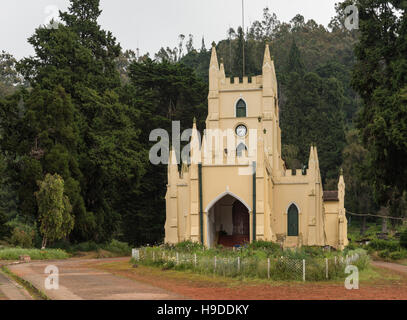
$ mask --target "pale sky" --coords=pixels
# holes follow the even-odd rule
[[[237,28],[242,22],[241,0],[101,0],[101,7],[103,11],[99,21],[104,29],[110,30],[124,49],[135,49],[139,46],[141,54],[147,52],[153,57],[160,47],[170,46],[172,48],[177,45],[179,34],[194,35],[194,46],[200,49],[202,36],[204,36],[207,48],[213,42],[226,38],[226,32],[229,27]],[[49,17],[55,15],[57,9],[64,11],[69,4],[69,0],[1,0],[0,23],[0,50],[8,51],[18,59],[33,54],[33,50],[26,40],[34,31],[36,27],[49,21]],[[327,25],[331,18],[335,15],[334,4],[341,0],[245,0],[245,25],[249,26],[253,21],[262,19],[263,7],[269,6],[271,12],[275,12],[279,20],[288,22],[298,13],[302,14],[306,20],[313,19],[319,24]]]

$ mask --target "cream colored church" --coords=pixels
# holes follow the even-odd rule
[[[205,133],[201,139],[194,123],[191,141],[191,160],[189,164],[183,164],[180,171],[176,162],[174,150],[170,152],[166,204],[165,243],[174,243],[189,240],[203,243],[207,248],[221,244],[225,246],[233,246],[257,240],[273,241],[285,247],[314,246],[330,246],[341,250],[348,244],[347,235],[347,222],[344,205],[345,187],[342,173],[339,178],[337,191],[323,191],[316,146],[311,146],[307,169],[294,170],[286,168],[285,163],[281,156],[281,132],[279,124],[279,112],[276,77],[274,63],[271,58],[268,45],[266,45],[262,74],[253,78],[244,77],[242,82],[237,78],[231,79],[226,77],[223,62],[219,66],[216,50],[213,45],[209,73],[208,115],[205,128],[218,135],[213,143],[214,134],[209,135]],[[224,132],[232,132],[234,143],[225,142]]]

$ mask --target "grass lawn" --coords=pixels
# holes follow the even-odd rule
[[[39,249],[9,248],[2,248],[0,251],[0,260],[19,260],[20,255],[29,255],[32,260],[41,260],[60,259],[64,259],[69,258],[70,255],[63,250],[59,249],[47,249],[43,250]]]

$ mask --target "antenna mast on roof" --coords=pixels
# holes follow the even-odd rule
[[[242,46],[243,56],[242,54],[243,60],[243,72],[242,76],[245,76],[245,34],[244,17],[244,0],[242,0],[242,33],[243,37],[242,41],[243,41]]]

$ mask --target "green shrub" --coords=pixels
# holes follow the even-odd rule
[[[385,259],[389,258],[390,254],[389,250],[387,249],[383,250],[382,250],[378,252],[378,256],[384,259]]]
[[[324,256],[325,254],[325,253],[321,247],[309,246],[305,246],[302,248],[305,255],[312,257]]]
[[[201,244],[197,242],[193,242],[189,240],[187,241],[181,242],[176,244],[175,247],[178,250],[176,251],[185,252],[192,252],[198,250],[203,250],[204,246]]]
[[[264,249],[272,251],[280,251],[281,248],[280,245],[274,242],[260,240],[250,243],[248,246],[249,249],[257,250],[260,249]]]
[[[351,242],[349,242],[348,246],[347,244],[347,249],[350,250],[354,250],[358,247],[357,246],[355,243]]]
[[[177,264],[173,261],[167,261],[163,263],[162,266],[162,270],[167,270],[174,269],[176,265]]]
[[[30,231],[26,231],[18,227],[14,228],[14,229],[10,238],[10,243],[16,247],[29,248],[33,247],[33,241],[35,234],[36,233],[32,230]]]
[[[86,242],[80,243],[74,246],[74,251],[81,251],[85,252],[96,251],[100,248],[99,247],[96,243],[92,241],[90,241]]]
[[[104,246],[103,249],[119,255],[128,256],[131,254],[131,248],[127,243],[118,241],[118,240],[113,239],[109,244]]]
[[[397,252],[392,252],[389,254],[389,258],[393,260],[399,260],[405,258],[406,255],[405,252],[401,251],[395,251]]]
[[[12,248],[11,248],[0,249],[0,260],[19,260],[20,255],[29,255],[32,260],[38,260],[61,259],[65,259],[69,257],[69,254],[62,250],[58,249],[47,249],[43,250],[37,249]]]
[[[384,240],[380,239],[376,239],[376,240],[371,241],[368,246],[378,251],[388,250],[390,252],[399,251],[400,249],[400,245],[398,241]]]
[[[366,253],[359,256],[361,257],[355,262],[352,263],[357,267],[359,271],[366,269],[370,264],[370,257]]]

